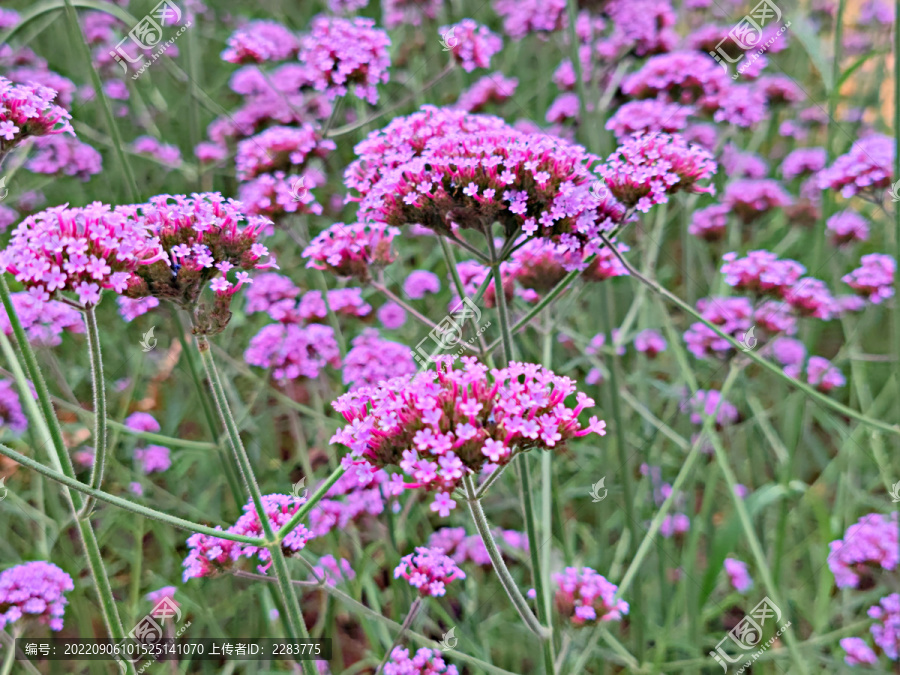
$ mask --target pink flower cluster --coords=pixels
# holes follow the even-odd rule
[[[363,387],[373,387],[390,378],[408,375],[416,372],[417,368],[406,345],[382,339],[376,329],[368,328],[354,339],[344,361],[342,375],[344,384],[348,386],[351,392]]]
[[[654,99],[631,101],[621,106],[609,119],[606,124],[606,129],[612,131],[619,140],[629,136],[635,133],[660,132],[672,133],[684,130],[687,125],[687,120],[694,110],[689,106],[685,106]]]
[[[429,547],[441,549],[459,565],[469,561],[480,566],[491,566],[492,562],[482,539],[478,534],[467,535],[465,529],[461,527],[456,528],[446,527],[434,532],[429,538],[428,543]],[[526,534],[513,530],[494,530],[493,535],[502,548],[520,553],[528,553],[528,542]]]
[[[551,33],[562,29],[567,25],[566,0],[494,0],[493,4],[495,12],[502,17],[504,30],[508,36],[517,41],[532,33],[536,34],[541,38],[546,33]]]
[[[146,228],[131,218],[123,206],[113,211],[108,205],[95,202],[86,207],[69,209],[66,205],[55,207],[26,218],[14,229],[8,246],[0,255],[0,268],[13,275],[39,300],[46,301],[56,291],[70,291],[76,293],[82,306],[99,304],[101,290],[107,288],[122,293],[141,284],[136,272],[157,262],[165,266],[165,253],[158,238],[149,236]]]
[[[238,143],[235,159],[238,179],[244,182],[262,173],[289,169],[293,167],[304,168],[308,161],[314,157],[323,158],[336,147],[333,141],[322,138],[314,125],[307,123],[297,127],[278,126],[267,129],[261,133],[246,139]]]
[[[900,661],[900,594],[893,593],[881,599],[879,603],[869,609],[868,614],[870,618],[875,619],[875,623],[870,628],[875,643],[891,661]]]
[[[421,596],[428,596],[439,597],[446,594],[446,585],[457,579],[465,579],[466,575],[456,564],[453,559],[443,553],[442,549],[437,548],[417,547],[414,553],[403,557],[394,572],[394,578],[402,578],[408,581],[412,587],[416,588]]]
[[[629,612],[629,604],[623,600],[616,600],[615,595],[619,588],[590,567],[567,567],[563,572],[553,575],[553,582],[556,586],[555,601],[557,611],[576,626],[582,626],[588,623],[618,621]]]
[[[328,304],[333,312],[339,316],[348,316],[363,318],[371,314],[372,307],[362,299],[362,292],[360,288],[349,287],[342,289],[332,289],[327,292]],[[300,320],[312,323],[327,321],[327,308],[320,291],[309,291],[303,295],[297,307],[297,312]]]
[[[449,26],[443,26],[438,29],[444,43],[455,61],[467,72],[471,72],[476,68],[489,68],[491,56],[502,49],[502,39],[489,30],[486,26],[479,24],[471,19],[463,19],[460,23]]]
[[[481,110],[489,104],[499,104],[511,98],[517,89],[518,83],[518,78],[507,78],[500,72],[495,72],[481,78],[461,93],[456,103],[453,107],[460,110],[473,113]]]
[[[893,178],[892,171],[895,150],[893,138],[884,135],[873,134],[855,142],[849,152],[837,158],[832,166],[821,170],[817,175],[817,185],[822,190],[829,189],[840,190],[842,195],[847,198],[860,194],[867,195],[879,201],[881,197],[874,191],[890,188]]]
[[[167,447],[152,444],[134,449],[134,456],[144,474],[167,471],[171,466],[170,451]],[[149,413],[137,412],[130,415],[124,422],[125,426],[135,430],[155,433],[160,431],[160,426],[156,419]]]
[[[731,211],[729,206],[722,204],[714,204],[705,208],[694,211],[692,216],[692,220],[688,230],[689,234],[699,237],[707,241],[716,241],[721,239],[725,233],[728,221],[728,216]]]
[[[349,423],[336,432],[330,442],[347,446],[351,452],[344,460],[344,466],[358,465],[362,473],[384,466],[398,466],[411,482],[404,483],[403,487],[442,491],[432,507],[445,517],[456,504],[448,496],[466,474],[478,473],[488,461],[499,466],[508,463],[514,454],[535,448],[548,450],[563,447],[568,440],[592,433],[605,436],[605,423],[594,416],[585,428],[576,419],[584,409],[594,405],[594,401],[582,393],[578,393],[576,406],[569,409],[564,400],[575,391],[575,382],[534,364],[512,362],[508,368],[491,370],[471,357],[462,357],[462,368],[451,369],[452,357],[437,357],[436,370],[384,381],[379,387],[364,388],[340,396],[332,405]]]
[[[631,52],[639,56],[669,52],[677,44],[678,36],[673,28],[677,18],[670,2],[657,0],[612,0],[604,4],[603,11],[611,23],[609,36],[597,43],[596,50],[603,59],[616,60],[622,58]]]
[[[731,182],[726,188],[723,200],[724,205],[745,223],[750,223],[774,209],[787,207],[793,204],[793,200],[777,181],[766,179],[745,179]]]
[[[320,558],[318,562],[313,568],[314,576],[320,578],[324,578],[326,585],[335,586],[339,583],[354,579],[356,575],[349,561],[342,558],[339,561],[329,554]]]
[[[378,100],[377,84],[388,82],[390,61],[388,51],[391,42],[386,32],[375,27],[374,20],[363,18],[346,19],[333,17],[320,16],[313,19],[310,33],[302,37],[299,58],[309,69],[309,76],[315,89],[324,92],[330,100],[348,93],[348,85],[354,85],[354,95],[374,105]]]
[[[637,99],[660,99],[664,101],[684,105],[696,105],[699,109],[710,113],[719,109],[723,99],[727,98],[732,87],[727,75],[708,55],[690,51],[678,51],[651,57],[646,61],[639,71],[626,77],[622,84],[622,92],[627,96]]]
[[[393,649],[389,660],[385,664],[383,669],[384,675],[459,675],[459,672],[455,666],[445,663],[442,652],[422,647],[411,657],[409,649],[397,646]]]
[[[869,236],[869,231],[868,222],[864,217],[853,211],[842,211],[835,214],[828,219],[826,224],[827,228],[831,234],[831,244],[838,245],[846,244],[858,241],[866,241]]]
[[[835,577],[835,582],[839,588],[859,588],[863,584],[863,579],[872,577],[874,571],[878,568],[890,572],[896,569],[900,558],[900,548],[898,548],[898,533],[897,512],[889,516],[876,513],[872,513],[862,517],[845,531],[843,539],[830,542],[829,547],[828,565]]]
[[[753,587],[753,581],[749,573],[746,563],[733,558],[726,558],[724,561],[724,569],[733,588],[740,593],[745,593]]]
[[[813,147],[809,148],[799,148],[789,153],[783,160],[781,166],[781,172],[785,179],[789,181],[797,177],[816,173],[824,168],[827,158],[827,153],[824,147]]]
[[[385,499],[396,496],[402,489],[389,479],[388,475],[383,469],[360,476],[355,472],[346,473],[327,491],[326,496],[313,509],[310,514],[310,529],[315,537],[321,537],[334,529],[343,530],[351,523],[366,515],[377,517],[384,511]]]
[[[323,184],[325,180],[324,175],[316,167],[308,167],[299,175],[277,170],[272,173],[264,173],[239,185],[238,190],[239,199],[245,206],[246,214],[277,218],[285,214],[300,213],[309,213],[320,215],[323,209],[310,190]]]
[[[54,135],[34,139],[35,152],[25,165],[28,170],[39,174],[73,176],[85,181],[102,170],[102,156],[93,147],[70,136]]]
[[[32,618],[56,631],[62,630],[64,613],[67,602],[64,593],[75,589],[71,576],[52,563],[41,561],[34,561],[11,567],[0,573],[0,630],[19,620]]]
[[[402,25],[419,26],[425,18],[434,20],[443,5],[445,0],[382,0],[382,6],[385,28],[392,29]]]
[[[319,234],[302,253],[303,257],[308,258],[307,267],[331,272],[337,276],[354,278],[364,284],[371,280],[370,270],[385,267],[397,258],[392,245],[394,237],[400,234],[399,229],[378,222],[370,223],[361,222],[352,224],[336,223]]]
[[[266,549],[196,532],[188,538],[187,543],[190,551],[183,562],[183,580],[211,576],[230,569],[243,557],[258,560],[258,571],[264,574],[271,564],[271,553]],[[263,507],[273,529],[277,531],[286,524],[305,502],[305,498],[279,494],[271,494],[262,496]],[[253,504],[250,500],[243,508],[244,512],[232,526],[227,529],[228,533],[262,538],[264,533],[261,521]],[[282,547],[286,553],[295,553],[303,548],[313,536],[301,522],[282,540]]]
[[[257,20],[248,23],[237,30],[230,36],[227,42],[228,48],[222,52],[221,57],[225,61],[236,64],[259,63],[274,61],[282,61],[292,58],[297,55],[300,47],[299,41],[291,31],[281,24],[275,21]]]
[[[668,195],[680,191],[706,193],[714,193],[714,187],[701,187],[696,183],[712,176],[716,171],[716,165],[710,153],[701,147],[689,144],[682,136],[655,132],[636,134],[626,139],[599,170],[613,196],[625,205],[646,213],[653,205],[668,202]]]
[[[257,335],[253,337],[244,353],[244,360],[250,365],[272,369],[272,376],[277,380],[283,382],[300,378],[316,379],[326,364],[336,368],[340,367],[340,353],[332,327],[315,323],[304,326],[296,323],[277,323],[264,326]]]
[[[11,293],[11,300],[16,313],[30,342],[37,346],[48,347],[59,345],[65,332],[84,333],[85,326],[80,312],[61,302],[52,300],[44,302],[27,292]],[[12,335],[12,328],[4,307],[0,304],[0,329],[7,335]]]
[[[667,340],[658,332],[651,329],[645,329],[636,335],[634,339],[634,346],[637,351],[645,354],[649,358],[654,358],[660,353],[664,352],[667,348]]]
[[[858,294],[874,304],[879,304],[884,300],[894,296],[894,276],[896,272],[896,261],[890,255],[873,253],[861,257],[861,266],[843,277],[842,280],[846,283]]]
[[[706,417],[716,414],[716,427],[721,428],[736,423],[739,418],[739,413],[736,407],[728,401],[722,398],[718,390],[712,389],[708,390],[698,390],[687,402],[682,405],[682,411],[690,411],[690,422],[695,425],[701,425]]]
[[[28,84],[17,84],[4,77],[0,77],[0,158],[14,146],[26,138],[64,133],[75,134],[70,123],[71,116],[65,109],[53,103],[58,91],[36,83]]]
[[[403,285],[404,291],[407,296],[412,299],[421,299],[428,293],[439,293],[441,286],[440,281],[437,275],[431,272],[424,270],[415,270],[409,274]]]
[[[151,136],[139,136],[131,145],[132,149],[135,153],[149,156],[154,158],[162,163],[174,168],[180,167],[182,163],[181,153],[177,147],[169,144],[162,143],[157,139]]]

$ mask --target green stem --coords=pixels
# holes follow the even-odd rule
[[[522,594],[511,575],[495,542],[479,499],[475,499],[475,487],[471,476],[466,475],[463,479],[470,511],[476,526],[493,564],[494,569],[509,598],[522,619],[528,628],[543,641],[548,641],[551,635],[549,631],[540,623],[531,610],[526,599]]]
[[[826,396],[810,386],[788,375],[777,365],[760,356],[754,351],[745,352],[747,357],[799,390],[809,397],[826,406],[860,422],[894,435],[900,435],[900,426],[873,419]],[[703,324],[738,350],[743,351],[742,345],[732,336],[722,331],[720,327],[712,323],[688,304],[656,282],[640,274],[610,243],[603,233],[599,235],[611,249],[615,255],[632,276]]]
[[[10,458],[17,463],[69,488],[127,511],[159,521],[187,531],[201,533],[223,539],[259,546],[266,545],[262,539],[241,535],[235,535],[223,530],[219,530],[190,521],[132,502],[90,486],[75,479],[64,475],[40,463],[5,446],[0,443],[0,454]]]
[[[316,282],[322,294],[322,298],[325,305],[329,321],[339,348],[342,360],[346,357],[347,351],[347,345],[341,330],[338,318],[331,306],[328,297],[328,288],[324,272],[320,270],[317,270],[313,273],[316,279]]]
[[[498,310],[501,332],[501,337],[503,348],[504,365],[508,365],[515,357],[510,327],[507,305],[500,267],[501,263],[497,258],[492,235],[488,231],[487,238],[490,252],[491,268],[494,281],[496,306]]]
[[[306,517],[315,506],[324,498],[328,491],[345,473],[346,469],[340,466],[333,471],[292,517],[276,534],[276,541],[280,542],[293,530],[302,519]]]
[[[93,399],[94,423],[94,459],[89,482],[90,486],[97,489],[101,488],[105,470],[108,450],[107,443],[107,407],[100,337],[96,317],[96,311],[94,306],[88,306],[83,313],[87,329],[87,342],[91,366],[91,375]],[[80,512],[80,517],[86,517],[91,513],[92,501],[89,497]]]
[[[375,675],[380,675],[390,658],[393,651],[402,641],[423,605],[421,596],[416,598],[411,605],[408,613],[401,626],[400,630],[387,650],[383,659],[377,669]]]
[[[276,537],[270,520],[265,510],[260,489],[225,394],[224,388],[213,359],[209,343],[205,335],[197,335],[197,346],[212,389],[213,397],[219,412],[220,419],[227,433],[233,453],[259,518],[271,557],[272,567],[275,574],[286,612],[285,627],[291,637],[298,638],[309,638],[297,597],[291,584],[286,561],[280,542]],[[302,666],[306,675],[316,675],[316,670],[311,661],[303,661]]]

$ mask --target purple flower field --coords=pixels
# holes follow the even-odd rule
[[[6,0],[0,8],[0,674],[582,675],[900,673],[900,84],[897,3],[887,0],[333,0],[249,2],[242,0]]]

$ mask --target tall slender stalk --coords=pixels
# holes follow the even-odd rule
[[[88,306],[83,312],[87,329],[86,334],[91,367],[94,420],[94,459],[89,482],[90,486],[97,489],[101,487],[105,470],[108,451],[107,442],[107,406],[100,339],[96,316],[96,310],[94,306]],[[89,517],[93,502],[89,496],[85,501],[84,506],[79,513],[79,517]]]
[[[467,475],[463,477],[463,481],[470,510],[477,529],[491,559],[495,571],[508,596],[527,627],[536,635],[544,641],[549,641],[550,633],[538,620],[535,616],[510,573],[495,542],[479,499],[475,498],[476,491],[472,477]]]
[[[280,542],[277,538],[263,505],[262,496],[252,465],[242,442],[238,428],[226,397],[222,382],[213,359],[209,343],[205,335],[199,334],[197,338],[197,346],[212,389],[213,397],[222,423],[226,431],[235,458],[261,524],[286,613],[285,627],[292,638],[308,638],[309,636],[295,591],[291,585],[286,560]],[[305,675],[316,675],[316,669],[312,662],[303,660],[302,665]]]

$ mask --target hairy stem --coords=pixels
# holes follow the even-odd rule
[[[87,341],[91,367],[91,375],[93,398],[94,424],[94,459],[89,482],[90,487],[98,489],[101,487],[105,471],[108,450],[107,443],[107,406],[100,339],[96,316],[96,310],[94,306],[88,306],[83,313],[87,329]],[[79,517],[88,517],[92,508],[92,500],[89,496],[85,501],[84,506],[79,513]]]

